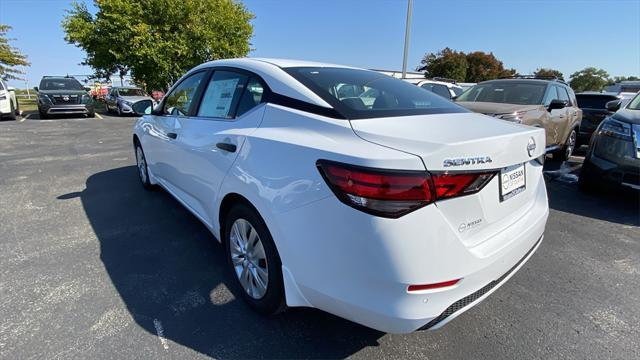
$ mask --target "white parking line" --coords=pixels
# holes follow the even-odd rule
[[[18,121],[21,122],[22,122],[28,119],[32,114],[27,114],[27,115],[23,117]]]
[[[164,336],[164,331],[162,325],[162,324],[159,319],[154,319],[153,321],[158,338],[159,338],[162,345],[165,350],[168,350],[168,342]]]
[[[102,120],[103,118],[99,113],[95,113],[96,117],[99,117],[97,118]]]

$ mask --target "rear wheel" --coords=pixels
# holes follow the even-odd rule
[[[561,161],[568,161],[571,156],[576,146],[577,132],[573,128],[566,140],[562,150],[561,150],[553,154],[554,160]]]
[[[39,110],[39,118],[42,119],[46,119],[48,118],[48,114],[44,112]]]
[[[239,202],[232,207],[225,218],[224,225],[224,243],[227,262],[235,283],[244,300],[257,312],[267,315],[275,314],[285,309],[284,290],[281,263],[275,244],[263,220],[252,207]]]
[[[108,113],[106,114],[110,113],[110,110],[107,102],[105,100],[105,113]]]

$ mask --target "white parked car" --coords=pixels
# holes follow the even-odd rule
[[[15,94],[15,89],[6,85],[4,81],[0,79],[0,119],[5,118],[16,120],[16,115],[20,114],[19,113],[19,106]]]
[[[548,201],[541,169],[545,146],[544,130],[507,122],[477,114],[406,82],[368,70],[310,62],[266,59],[233,59],[205,63],[191,70],[173,86],[158,106],[135,122],[133,138],[140,179],[145,187],[162,186],[197,217],[222,242],[234,282],[249,305],[261,313],[271,314],[293,306],[314,307],[381,331],[399,333],[438,328],[488,296],[513,275],[530,258],[542,240],[548,213]],[[354,96],[340,97],[337,90],[347,85],[365,88],[367,101]]]
[[[447,99],[448,100],[452,100],[458,97],[464,91],[462,87],[458,85],[453,82],[448,81],[430,80],[423,80],[416,84],[416,85],[426,90],[430,91]]]

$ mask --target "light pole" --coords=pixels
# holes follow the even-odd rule
[[[402,78],[405,79],[407,70],[407,60],[409,44],[410,31],[410,27],[412,11],[412,0],[408,0],[406,23],[405,35],[404,50],[403,62],[402,73]]]

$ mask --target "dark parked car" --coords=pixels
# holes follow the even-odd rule
[[[584,144],[588,144],[591,136],[595,130],[605,117],[613,113],[606,109],[606,104],[610,101],[620,100],[620,96],[614,93],[584,92],[576,94],[578,106],[582,111],[582,119],[579,128],[576,146],[577,148]]]
[[[64,114],[85,115],[91,118],[95,116],[94,100],[77,79],[69,76],[44,76],[40,82],[40,86],[34,88],[38,93],[38,110],[41,118],[46,118],[50,115]]]
[[[624,107],[602,121],[592,136],[589,148],[583,164],[578,184],[581,190],[588,191],[598,188],[599,182],[606,182],[624,186],[640,191],[640,92]],[[616,100],[607,104],[609,110],[613,111],[620,106],[621,100]]]

